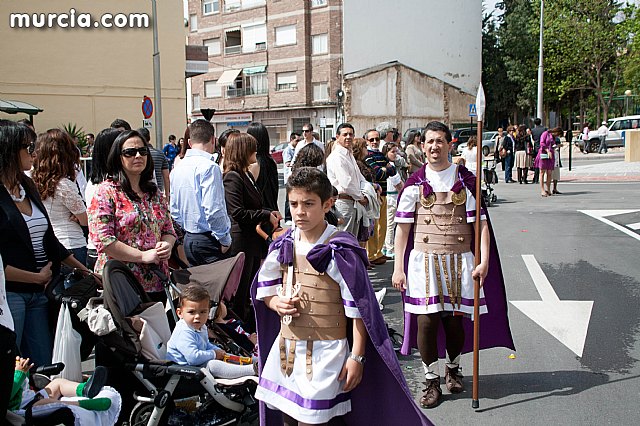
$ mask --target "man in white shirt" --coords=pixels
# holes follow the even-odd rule
[[[337,127],[337,138],[332,151],[326,161],[327,169],[327,175],[331,183],[338,191],[338,199],[335,204],[336,209],[341,213],[344,218],[344,223],[339,225],[339,229],[350,233],[357,237],[359,223],[356,211],[356,202],[366,207],[368,200],[362,195],[362,187],[366,181],[360,171],[352,152],[352,144],[354,137],[355,131],[352,125],[348,123],[343,123]]]
[[[298,144],[300,139],[300,135],[298,133],[292,132],[290,136],[290,141],[287,147],[283,150],[282,154],[283,164],[283,176],[285,185],[291,173],[291,169],[293,161],[295,154],[295,149]],[[287,192],[285,200],[284,212],[285,224],[290,225],[292,217],[291,216],[288,199],[288,194]]]
[[[597,131],[598,133],[599,138],[600,142],[598,153],[607,153],[608,149],[606,140],[608,135],[608,131],[607,122],[603,121]],[[586,147],[586,142],[585,145]]]
[[[307,145],[313,143],[320,147],[324,153],[325,148],[324,144],[320,141],[314,138],[313,133],[313,127],[310,122],[303,126],[302,133],[302,137],[304,138],[300,140],[295,149],[294,159],[291,162],[295,161],[295,157],[298,155],[299,151]]]

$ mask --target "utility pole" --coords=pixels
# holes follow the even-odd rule
[[[155,124],[156,147],[161,150],[163,146],[162,117],[161,94],[160,60],[160,55],[158,45],[157,11],[156,8],[156,0],[152,0],[153,50],[153,65],[154,87],[155,119]]]
[[[541,0],[540,9],[540,25],[539,48],[539,58],[538,75],[537,98],[537,117],[544,121],[543,114],[544,114],[543,107],[543,76],[544,72],[543,61],[543,41],[544,19],[544,0]]]

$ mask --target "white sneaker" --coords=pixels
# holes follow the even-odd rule
[[[383,306],[382,302],[386,294],[387,288],[386,290],[386,287],[376,292],[375,293],[376,298],[379,305],[379,309],[382,311],[384,308],[384,304]]]

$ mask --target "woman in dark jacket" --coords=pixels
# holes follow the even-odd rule
[[[249,169],[254,177],[258,189],[262,196],[263,206],[273,211],[278,211],[278,198],[279,182],[277,166],[269,151],[270,147],[270,139],[266,128],[262,123],[252,122],[248,128],[247,133],[255,138],[257,142],[257,152],[255,164],[252,164]]]
[[[7,299],[14,320],[16,343],[23,357],[29,357],[37,365],[44,365],[51,362],[53,344],[49,322],[49,303],[44,289],[60,274],[60,263],[89,272],[87,268],[79,262],[63,247],[55,236],[49,218],[33,181],[23,173],[32,167],[36,136],[34,132],[26,126],[6,120],[0,120],[0,214],[0,254],[4,262],[4,269],[6,280]]]
[[[260,266],[261,261],[266,257],[268,247],[266,241],[256,233],[256,226],[260,224],[270,224],[275,227],[282,218],[279,212],[263,205],[262,198],[252,175],[249,171],[249,165],[256,160],[256,139],[245,133],[235,133],[228,136],[225,149],[224,178],[225,199],[228,213],[232,222],[231,230],[232,244],[230,250],[232,256],[240,252],[245,252],[245,262],[240,283],[233,302],[233,309],[249,327],[252,332],[254,327],[253,312],[250,305],[249,289],[252,281]]]

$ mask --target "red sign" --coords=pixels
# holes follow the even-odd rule
[[[142,108],[142,112],[145,119],[149,119],[152,116],[153,112],[153,105],[152,101],[149,97],[145,96],[143,97]]]

